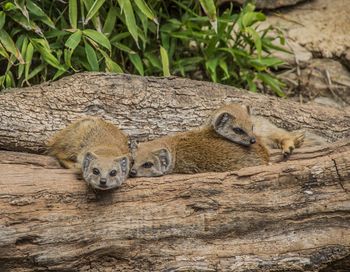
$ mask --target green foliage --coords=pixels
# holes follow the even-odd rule
[[[266,19],[263,13],[254,11],[254,5],[248,4],[236,15],[231,8],[218,12],[213,0],[158,1],[152,0],[71,0],[61,1],[7,0],[0,3],[0,88],[31,85],[81,71],[106,71],[119,73],[123,72],[144,75],[179,75],[191,78],[199,74],[205,79],[245,88],[256,91],[258,83],[262,83],[280,96],[284,95],[282,89],[283,85],[271,71],[281,65],[283,61],[271,56],[271,52],[284,49],[272,41],[279,39],[283,44],[283,38],[277,30],[271,27],[260,29],[258,24]]]

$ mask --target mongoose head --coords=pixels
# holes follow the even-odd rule
[[[240,144],[245,146],[249,146],[255,143],[256,139],[253,133],[253,124],[250,117],[250,107],[244,106],[237,104],[230,104],[222,107],[215,111],[211,118],[211,124],[214,129],[218,134],[231,141],[235,143]]]
[[[125,156],[116,157],[116,158],[109,156],[99,156],[92,152],[87,152],[84,157],[82,167],[83,177],[88,184],[95,189],[104,190],[108,190],[120,186],[124,182],[128,175],[130,162],[129,157]]]
[[[154,143],[152,141],[150,142],[140,144],[137,150],[134,154],[134,163],[130,171],[130,177],[152,177],[161,176],[169,172],[171,169],[173,161],[171,155],[170,151],[166,148]]]

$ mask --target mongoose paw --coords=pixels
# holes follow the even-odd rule
[[[298,148],[304,143],[305,136],[305,133],[302,131],[300,132],[293,133],[294,135],[294,145],[297,149]]]
[[[283,140],[281,144],[282,154],[286,157],[290,155],[291,155],[294,150],[294,149],[299,147],[303,144],[305,136],[304,132],[296,132],[298,133],[293,133],[290,138],[287,138]]]
[[[281,146],[283,156],[286,157],[290,156],[295,148],[294,141],[293,141],[290,139],[286,139],[282,141]]]

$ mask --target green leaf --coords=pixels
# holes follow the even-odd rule
[[[5,23],[6,16],[4,12],[2,11],[0,11],[0,29],[2,29]]]
[[[23,57],[25,61],[26,59],[26,53],[28,45],[28,41],[29,41],[27,37],[25,36],[23,40],[21,51],[22,57]],[[23,73],[25,68],[25,64],[20,64],[18,70],[18,74],[17,79],[20,79]]]
[[[123,73],[123,71],[121,67],[108,56],[108,54],[102,50],[99,50],[105,59],[105,61],[106,67],[108,72],[121,73]]]
[[[60,70],[63,70],[64,68],[60,63],[56,57],[51,53],[51,51],[50,47],[44,39],[31,39],[31,43],[32,43],[36,50],[38,50],[45,61],[50,65]]]
[[[144,76],[144,69],[141,58],[140,57],[138,54],[129,54],[129,57],[131,61],[139,73],[140,75]]]
[[[65,44],[65,46],[73,50],[78,46],[81,40],[82,33],[79,29],[71,35],[67,40]]]
[[[1,55],[7,59],[8,61],[10,58],[10,57],[6,50],[5,49],[0,42],[0,55]]]
[[[247,75],[246,79],[248,84],[249,90],[253,92],[257,92],[257,87],[255,83],[254,82],[254,76],[251,75]]]
[[[159,59],[153,54],[149,52],[145,52],[144,54],[147,59],[148,59],[152,66],[158,68],[160,70],[162,70],[162,65]]]
[[[68,49],[65,49],[64,52],[64,59],[65,65],[66,65],[71,68],[75,71],[77,70],[72,66],[71,62],[71,58],[73,53],[73,51]]]
[[[219,63],[218,63],[220,68],[222,69],[225,75],[226,76],[222,79],[225,80],[230,78],[230,74],[229,73],[227,64],[224,59],[221,59],[220,57]]]
[[[108,39],[104,34],[99,32],[95,30],[89,29],[85,29],[84,31],[83,29],[83,34],[86,36],[90,38],[102,46],[106,48],[110,51],[111,51],[111,45]]]
[[[263,13],[257,12],[245,12],[247,13],[243,14],[241,21],[242,26],[240,27],[248,27],[254,24],[259,21],[265,21],[266,19],[265,15]]]
[[[274,57],[263,57],[265,58],[255,59],[250,60],[250,63],[257,66],[265,68],[266,67],[277,67],[283,64],[284,64],[284,62],[278,58]]]
[[[0,77],[0,87],[5,88],[4,83],[5,79],[5,75],[1,76]]]
[[[36,5],[33,1],[27,0],[27,7],[31,14],[32,14],[38,17],[41,21],[47,25],[52,28],[55,28],[55,26],[53,22],[40,7]]]
[[[29,79],[29,72],[31,64],[34,51],[34,47],[33,47],[32,43],[29,42],[26,50],[25,59],[25,80],[28,81]]]
[[[123,51],[128,53],[129,54],[136,54],[136,52],[127,46],[118,42],[114,42],[113,45],[114,46],[119,49]]]
[[[25,77],[27,78],[26,79],[26,80],[28,84],[28,80],[29,80],[35,76],[43,70],[46,66],[46,64],[41,64],[39,65],[33,69],[29,75]]]
[[[170,76],[169,61],[168,55],[166,50],[161,46],[160,47],[160,52],[162,65],[163,73],[164,76]]]
[[[103,28],[103,33],[108,37],[112,32],[115,26],[115,21],[116,23],[118,9],[116,7],[112,6],[109,10],[107,14]]]
[[[283,88],[284,84],[275,78],[265,73],[259,73],[258,72],[257,77],[261,80],[268,86],[280,97],[284,97],[285,95],[281,88],[282,86]]]
[[[28,31],[32,31],[39,35],[43,36],[43,33],[41,29],[36,23],[31,20],[28,20],[26,17],[19,13],[13,13],[9,14],[9,18],[10,17],[21,26]]]
[[[213,0],[201,0],[199,1],[202,7],[209,18],[212,25],[216,33],[217,31],[217,22],[216,9],[215,4]]]
[[[58,70],[53,77],[53,79],[51,80],[55,80],[65,73],[67,70],[65,69],[60,69],[62,70]]]
[[[150,20],[154,21],[157,25],[159,24],[157,19],[153,12],[149,7],[145,1],[143,0],[135,0],[135,3],[139,9],[140,9],[143,14],[147,16]]]
[[[104,3],[106,1],[104,0],[95,0],[92,5],[87,14],[86,17],[84,24],[86,25],[90,19],[94,17]]]
[[[262,49],[262,42],[259,35],[253,28],[249,27],[248,26],[245,30],[251,35],[254,41],[254,42],[258,55],[259,59],[261,57]]]
[[[68,32],[59,30],[55,29],[56,30],[53,30],[45,32],[45,38],[49,39],[51,38],[55,38],[65,36],[71,33]]]
[[[8,88],[13,87],[15,86],[14,81],[13,75],[11,71],[8,71],[8,73],[6,73],[5,78],[5,87]]]
[[[138,39],[138,34],[136,22],[134,13],[130,0],[118,0],[118,2],[121,8],[124,13],[125,18],[125,22],[130,33],[134,39],[136,43],[138,48],[139,48]]]
[[[92,17],[91,20],[92,21],[94,26],[97,31],[102,32],[102,28],[100,19],[98,15],[99,14],[94,14],[96,15]],[[90,11],[95,2],[95,0],[81,0],[84,4],[88,12],[89,11]],[[82,14],[84,13],[82,10]],[[85,19],[84,24],[86,21]]]
[[[20,53],[15,44],[8,33],[3,29],[0,29],[0,41],[3,46],[7,51],[8,52],[12,54],[18,59],[21,64],[24,64],[24,61]]]
[[[91,69],[91,71],[99,71],[99,65],[97,57],[94,49],[85,41],[85,51],[87,59]]]
[[[121,40],[130,36],[130,33],[128,32],[123,32],[119,33],[115,35],[110,39],[110,43],[113,44],[115,42],[119,42]]]
[[[69,0],[69,18],[70,24],[73,29],[76,29],[77,27],[77,15],[78,11],[77,6],[77,0]]]
[[[270,38],[263,38],[262,41],[262,45],[264,50],[269,52],[269,49],[271,49],[283,52],[290,54],[293,54],[293,52],[292,52],[286,48],[282,46],[279,46],[271,42]]]
[[[216,68],[218,64],[219,59],[217,58],[211,58],[213,59],[209,59],[205,64],[207,69],[208,70],[212,80],[215,82],[217,82],[217,75]]]

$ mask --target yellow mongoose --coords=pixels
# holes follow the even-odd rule
[[[216,132],[225,138],[235,143],[245,145],[249,144],[245,136],[250,133],[253,133],[258,136],[265,145],[272,149],[278,148],[282,150],[283,155],[287,156],[291,154],[294,149],[302,145],[304,138],[304,132],[289,132],[274,125],[266,118],[251,115],[250,107],[237,104],[230,104],[221,107],[210,116],[207,121],[207,125],[211,124]],[[239,114],[243,110],[240,108],[245,108],[249,116]],[[234,117],[236,121],[232,120]],[[242,118],[249,118],[245,119]]]
[[[265,164],[269,161],[269,155],[266,146],[273,148],[281,148],[284,155],[289,155],[294,149],[302,144],[304,137],[304,133],[290,133],[271,124],[268,120],[250,116],[250,108],[236,104],[230,104],[220,108],[213,113],[202,128],[195,130],[161,138],[153,141],[140,144],[138,149],[135,154],[134,163],[130,173],[131,176],[158,176],[170,173],[193,173],[213,171],[225,171],[236,170],[244,167]]]
[[[267,164],[269,160],[269,155],[267,149],[262,143],[260,139],[253,134],[253,126],[246,108],[235,104],[230,107],[222,108],[222,111],[216,111],[208,124],[198,129],[169,136],[145,143],[141,143],[135,153],[134,164],[130,172],[130,176],[159,176],[170,173],[185,173],[218,172],[235,170],[245,167],[263,164]]]
[[[127,136],[113,124],[107,122],[102,119],[94,117],[88,117],[77,120],[65,128],[54,135],[48,142],[48,154],[57,158],[64,167],[69,168],[75,168],[80,169],[83,177],[86,182],[95,189],[104,190],[111,189],[121,185],[128,175],[130,164]]]

